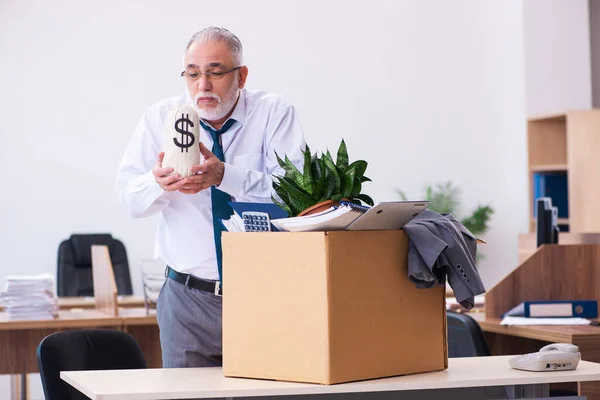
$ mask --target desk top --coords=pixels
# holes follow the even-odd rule
[[[108,371],[77,371],[61,372],[61,378],[94,400],[128,399],[176,399],[255,396],[372,392],[439,389],[565,382],[593,381],[600,380],[600,364],[581,361],[576,371],[556,371],[541,373],[514,370],[508,366],[509,356],[495,356],[497,357],[449,358],[449,369],[442,371],[333,385],[323,385],[223,377],[222,368],[155,369]]]
[[[144,308],[123,308],[119,310],[119,315],[123,320],[124,327],[125,326],[156,325],[157,325],[156,310],[152,308],[147,314]]]
[[[573,326],[565,325],[561,326],[549,325],[509,326],[500,325],[501,319],[497,318],[486,318],[485,313],[469,313],[468,315],[477,321],[484,332],[497,333],[505,335],[514,336],[556,343],[561,342],[572,343],[574,338],[581,339],[592,337],[596,339],[600,339],[600,326]]]
[[[94,297],[59,297],[58,300],[59,309],[82,308],[95,308],[95,301]],[[117,300],[119,307],[144,307],[144,296],[128,296],[118,296]]]
[[[91,309],[89,310],[83,310],[73,311],[59,310],[57,318],[53,318],[30,320],[9,320],[7,312],[0,312],[0,330],[14,330],[35,329],[58,328],[62,329],[71,328],[87,328],[106,327],[123,326],[123,318],[110,316],[100,311]]]
[[[83,309],[59,310],[57,318],[36,319],[26,320],[12,320],[8,319],[8,312],[0,312],[0,331],[7,330],[55,329],[78,329],[89,328],[133,326],[148,325],[157,325],[155,310],[150,310],[149,314],[142,308],[119,308],[119,316],[111,316],[101,311],[93,309]]]

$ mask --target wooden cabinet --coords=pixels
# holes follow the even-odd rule
[[[565,175],[567,184],[568,213],[564,210],[562,211],[569,216],[558,219],[562,231],[582,233],[600,231],[600,109],[569,111],[565,113],[529,119],[528,124],[529,211],[531,232],[535,232],[534,201],[536,194],[536,176],[551,174],[555,176]]]

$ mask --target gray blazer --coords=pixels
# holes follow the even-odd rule
[[[425,210],[403,227],[410,239],[408,259],[408,267],[409,279],[416,283],[417,288],[430,288],[436,284],[445,286],[446,276],[457,300],[467,310],[474,308],[474,296],[486,292],[476,267],[476,258],[477,244],[475,236],[450,214],[442,214],[429,210]]]

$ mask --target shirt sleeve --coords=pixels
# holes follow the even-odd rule
[[[272,175],[283,175],[284,171],[277,162],[275,151],[282,158],[286,155],[301,171],[303,162],[303,156],[302,152],[305,142],[302,128],[293,106],[288,106],[274,119],[274,123],[268,126],[265,141],[265,152],[264,156],[266,173],[242,167],[242,166],[225,163],[225,169],[222,181],[218,188],[234,197],[243,197],[255,202],[271,202],[271,196],[275,196]]]
[[[157,159],[160,148],[156,140],[162,128],[158,112],[154,113],[150,109],[142,117],[129,142],[117,171],[116,180],[116,186],[121,204],[125,207],[128,213],[134,218],[142,218],[158,213],[168,206],[170,194],[162,189],[155,180],[152,169]]]

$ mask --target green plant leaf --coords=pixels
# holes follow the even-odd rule
[[[458,210],[460,202],[460,189],[456,187],[450,182],[438,183],[434,188],[430,185],[427,186],[426,194],[427,200],[431,201],[429,208],[431,210],[440,213],[447,213],[454,214],[458,213]]]
[[[279,165],[284,169],[286,177],[294,181],[299,187],[303,187],[303,180],[302,175],[296,167],[289,159],[286,154],[285,161],[280,158],[276,152],[275,153],[276,157]]]
[[[357,198],[364,202],[366,204],[370,206],[373,206],[374,204],[373,199],[369,196],[365,194],[360,194],[355,197]]]
[[[353,168],[355,169],[355,175],[358,179],[363,177],[367,167],[367,162],[363,160],[358,160],[351,163],[348,167],[348,169]]]
[[[320,158],[318,158],[316,153],[312,156],[311,161],[311,172],[313,176],[313,178],[315,182],[321,179],[324,170],[321,166],[322,163]]]
[[[362,184],[359,179],[355,176],[354,181],[352,192],[351,191],[350,198],[352,199],[356,198],[359,193],[360,195],[360,193],[362,189]]]
[[[300,212],[313,205],[314,204],[309,195],[303,192],[294,186],[290,184],[287,180],[281,178],[280,183],[283,188],[287,193],[287,199],[286,204],[294,211],[296,215]]]
[[[315,184],[314,190],[312,195],[312,199],[317,203],[323,200],[324,193],[326,185],[327,179],[325,162],[321,159],[317,159],[314,163],[316,168],[324,172],[319,174],[319,177]]]
[[[304,188],[308,193],[312,195],[314,190],[314,183],[312,171],[312,163],[310,149],[307,143],[304,151],[303,178]]]
[[[371,182],[371,179],[365,176],[364,176],[360,178],[361,183],[366,182]]]
[[[343,175],[346,171],[348,167],[348,154],[346,145],[344,140],[342,138],[342,140],[338,149],[337,156],[337,160],[336,164],[342,172],[340,175]]]
[[[295,216],[290,209],[285,203],[281,202],[278,201],[275,197],[271,196],[272,202],[287,213],[289,217],[290,216]]]
[[[274,151],[276,158],[277,161],[281,168],[282,167],[284,170],[286,166],[285,163],[280,157],[277,153],[278,152]]]
[[[288,157],[286,155],[285,160],[286,165],[287,163],[287,169],[292,173],[292,179],[296,186],[300,188],[310,194],[310,189],[306,179],[304,175],[300,172]]]
[[[324,201],[330,199],[333,194],[334,194],[336,190],[336,186],[339,186],[339,177],[336,182],[336,177],[330,169],[325,167],[325,159],[323,159],[323,164],[325,172],[326,170],[325,179],[324,192],[320,201]]]
[[[333,191],[334,194],[340,193],[341,181],[337,171],[337,169],[331,158],[331,155],[327,156],[324,158],[325,164],[327,168],[328,173],[329,173],[334,176],[333,177],[335,181],[335,185]]]
[[[280,181],[285,177],[275,177],[273,184],[273,187],[276,193],[282,201],[286,206],[289,211],[288,214],[291,215],[296,215],[299,211],[295,210],[291,205],[288,192],[281,186]]]
[[[340,194],[336,194],[331,197],[331,201],[332,200],[336,202],[340,201],[342,199],[342,195]]]
[[[353,191],[353,187],[355,175],[355,169],[353,168],[349,168],[346,172],[343,177],[343,182],[342,191],[341,193],[343,198],[346,198],[351,197],[350,196]]]
[[[461,222],[473,235],[478,236],[483,234],[487,232],[488,228],[488,224],[490,219],[494,212],[494,211],[490,206],[486,205],[481,205],[469,216],[464,218]]]
[[[397,189],[396,191],[401,199],[401,200],[406,201],[408,199],[407,196],[404,191],[400,190]]]
[[[430,202],[433,196],[433,190],[431,186],[429,184],[426,189],[426,191],[425,195],[427,200]]]

